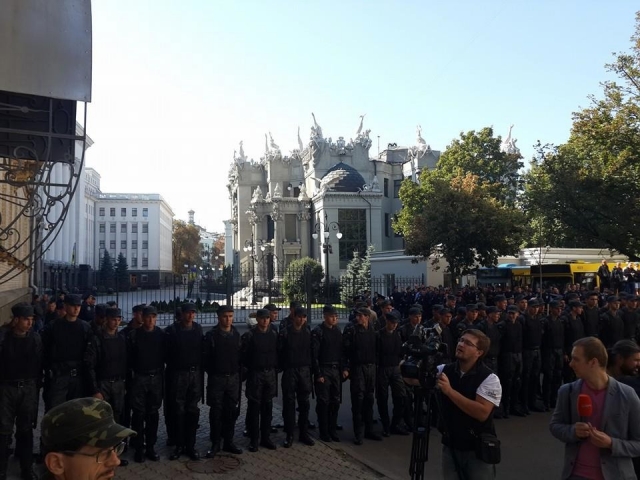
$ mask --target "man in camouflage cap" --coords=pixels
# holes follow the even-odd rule
[[[112,477],[115,469],[120,463],[119,456],[122,452],[127,438],[136,434],[134,431],[115,423],[111,407],[107,402],[94,398],[80,398],[65,402],[51,409],[43,418],[41,428],[42,442],[46,452],[44,463],[51,477],[57,480],[68,479],[95,479]]]

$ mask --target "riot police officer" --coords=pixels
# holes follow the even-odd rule
[[[356,311],[355,323],[346,326],[343,332],[343,342],[345,365],[343,372],[343,378],[351,377],[350,387],[354,436],[353,444],[362,446],[363,440],[363,432],[365,438],[379,442],[383,438],[373,431],[373,409],[376,378],[377,342],[376,333],[370,326],[370,311],[366,308],[361,308]]]
[[[102,329],[95,335],[94,340],[88,347],[85,353],[85,368],[87,372],[88,388],[88,393],[94,397],[106,401],[111,405],[115,419],[118,423],[124,411],[125,383],[127,366],[126,359],[126,338],[117,332],[122,317],[120,308],[110,307],[106,309],[106,320]],[[129,462],[125,459],[121,459],[121,466],[126,466]]]
[[[175,460],[185,453],[192,461],[199,460],[199,454],[195,449],[195,443],[200,411],[198,403],[203,391],[202,350],[203,334],[202,327],[194,321],[196,314],[196,306],[192,303],[184,303],[181,307],[181,319],[165,329],[168,338],[167,369],[167,394],[165,401],[170,403],[171,422],[175,431],[176,448],[169,460]]]
[[[521,383],[522,367],[523,328],[521,319],[519,318],[518,309],[514,304],[507,308],[507,320],[502,323],[504,332],[501,344],[501,349],[499,361],[499,368],[500,382],[503,387],[502,403],[503,407],[503,414],[506,419],[510,413],[519,416],[525,416],[524,411],[518,406],[519,395]]]
[[[240,410],[241,381],[240,370],[240,335],[233,325],[233,318],[234,312],[232,306],[222,305],[217,310],[218,322],[205,336],[203,350],[203,362],[204,368],[208,375],[207,394],[207,403],[210,407],[209,419],[212,448],[205,456],[212,459],[220,449],[220,440],[223,439],[222,451],[240,455],[242,451],[233,441],[236,420]]]
[[[130,427],[131,423],[131,382],[132,384],[131,370],[127,369],[125,381],[125,395],[122,415],[120,421],[123,426]],[[132,318],[124,328],[119,333],[126,339],[131,331],[141,327],[143,323],[142,315],[145,304],[140,304],[132,307]]]
[[[92,319],[88,322],[90,325],[94,334],[95,335],[101,332],[102,328],[105,323],[106,319],[106,311],[108,307],[106,304],[98,304],[92,307]],[[86,322],[88,320],[82,319]]]
[[[308,423],[310,406],[309,397],[312,390],[311,367],[312,362],[311,339],[311,331],[306,327],[307,311],[300,306],[294,309],[291,325],[281,330],[278,337],[278,351],[279,365],[282,372],[283,418],[286,437],[283,447],[288,448],[292,447],[296,412],[296,399],[298,404],[299,416],[298,420],[299,434],[299,441],[312,447],[315,443],[308,433]]]
[[[532,298],[528,303],[526,313],[521,317],[523,320],[523,351],[521,401],[524,412],[527,414],[531,411],[540,412],[544,410],[536,403],[536,397],[540,387],[541,359],[541,347],[543,332],[543,324],[541,318],[537,316],[538,306],[538,301]]]
[[[494,373],[498,373],[498,360],[501,349],[501,341],[503,334],[502,329],[503,325],[499,324],[500,311],[496,306],[486,307],[486,318],[478,324],[478,329],[482,331],[490,340],[490,345],[489,350],[483,360],[486,366],[490,368]]]
[[[543,374],[542,393],[544,409],[548,411],[555,406],[558,390],[562,383],[562,373],[564,358],[563,352],[565,327],[560,317],[560,303],[552,300],[549,304],[549,314],[544,320],[544,333],[542,341],[542,370]]]
[[[315,327],[312,333],[312,365],[315,382],[316,400],[316,413],[319,425],[320,439],[325,442],[332,441],[339,442],[340,438],[337,434],[337,420],[341,401],[342,381],[341,376],[343,367],[342,348],[342,333],[337,326],[337,309],[331,305],[324,305],[323,310],[323,323]]]
[[[162,404],[164,367],[166,356],[166,334],[156,325],[157,315],[156,307],[146,306],[143,310],[143,323],[142,327],[132,330],[127,337],[127,356],[130,369],[132,373],[131,395],[132,419],[132,428],[138,435],[131,440],[135,450],[134,461],[141,463],[147,458],[153,461],[159,461],[159,456],[155,450],[159,418],[159,410]]]
[[[267,309],[259,309],[256,313],[257,325],[241,336],[241,363],[247,370],[247,380],[245,394],[248,401],[246,419],[250,441],[249,452],[257,452],[259,439],[262,447],[272,450],[276,450],[276,445],[270,439],[273,399],[277,394],[277,376],[276,369],[278,365],[277,345],[278,335],[270,326],[270,315]]]
[[[21,302],[12,307],[12,320],[10,324],[0,328],[0,479],[6,479],[11,438],[15,423],[16,433],[16,455],[19,459],[22,479],[34,480],[39,477],[32,471],[33,459],[33,429],[37,420],[39,389],[42,369],[43,347],[39,334],[32,331],[34,313],[33,307],[25,302]]]
[[[44,353],[43,364],[47,374],[45,386],[45,409],[50,409],[68,400],[83,397],[86,383],[83,366],[84,356],[88,345],[93,339],[93,334],[88,323],[79,320],[78,316],[82,302],[79,296],[74,294],[66,294],[64,302],[65,316],[49,323],[42,332],[42,338]]]

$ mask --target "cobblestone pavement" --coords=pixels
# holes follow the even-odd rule
[[[327,444],[318,440],[313,448],[296,442],[290,449],[283,448],[284,434],[281,429],[270,437],[279,446],[275,452],[261,448],[256,454],[247,451],[249,441],[242,434],[246,409],[246,400],[243,395],[242,411],[236,429],[236,444],[244,450],[243,454],[236,456],[224,454],[215,460],[204,459],[204,455],[210,447],[208,419],[209,407],[201,405],[200,428],[198,432],[196,447],[203,457],[199,462],[191,462],[185,457],[178,461],[169,461],[168,457],[173,447],[166,447],[166,434],[163,416],[159,429],[159,439],[156,448],[161,457],[159,462],[147,461],[141,464],[133,463],[133,452],[127,452],[122,456],[131,462],[127,467],[118,467],[115,478],[127,480],[167,479],[178,480],[216,478],[227,480],[241,480],[258,478],[262,480],[275,479],[384,479],[388,477],[364,465],[341,449],[339,443]],[[19,468],[13,459],[10,463],[9,479],[19,479]],[[280,406],[274,402],[274,424],[282,423]],[[215,473],[226,467],[230,469],[225,472]],[[39,428],[34,437],[39,440]],[[350,435],[343,442],[351,441]]]

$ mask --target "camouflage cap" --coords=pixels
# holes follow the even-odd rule
[[[50,410],[42,419],[41,432],[42,441],[47,450],[54,451],[71,444],[92,446],[99,448],[109,448],[118,444],[127,438],[136,435],[136,432],[116,423],[114,419],[111,406],[105,401],[90,397],[71,400],[57,406]]]

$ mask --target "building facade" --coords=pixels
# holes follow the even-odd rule
[[[292,260],[308,256],[319,260],[334,278],[344,271],[355,250],[363,255],[370,244],[377,251],[403,249],[403,239],[395,235],[391,227],[393,217],[401,208],[399,190],[403,179],[411,178],[415,181],[421,169],[435,167],[440,153],[431,149],[422,138],[420,128],[416,145],[411,147],[391,145],[376,158],[371,158],[369,152],[372,143],[369,130],[363,130],[361,121],[355,140],[325,138],[315,119],[307,146],[298,135],[298,147],[288,155],[283,154],[272,138],[266,142],[265,152],[258,162],[248,159],[241,144],[230,169],[228,186],[231,202],[231,219],[227,222],[226,241],[232,258],[226,258],[227,264],[236,264],[237,271],[252,266],[259,279],[263,272],[277,277]]]

